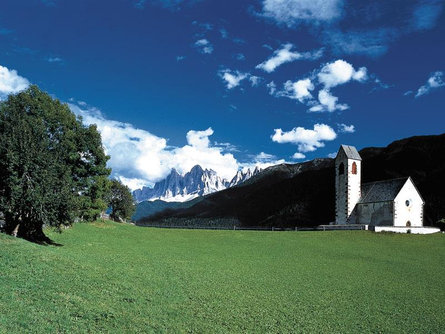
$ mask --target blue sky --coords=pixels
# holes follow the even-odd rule
[[[432,0],[353,1],[349,0],[227,0],[223,1],[201,0],[77,0],[3,0],[0,5],[0,100],[32,83],[70,105],[73,112],[83,116],[86,124],[97,123],[115,175],[133,188],[154,183],[167,175],[172,167],[184,173],[197,163],[229,179],[238,168],[284,162],[296,162],[331,155],[343,143],[361,147],[386,145],[394,140],[415,135],[445,133],[445,76],[445,43],[444,1]]]

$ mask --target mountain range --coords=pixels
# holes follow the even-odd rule
[[[172,169],[170,174],[163,180],[156,183],[153,188],[144,187],[133,192],[133,196],[136,202],[151,201],[160,200],[168,202],[183,202],[188,201],[197,197],[207,195],[239,184],[247,180],[261,171],[257,166],[254,170],[248,169],[244,171],[239,170],[234,177],[230,181],[220,178],[214,170],[204,169],[201,166],[197,165],[184,175],[179,174],[175,169]]]
[[[241,226],[310,227],[331,222],[335,220],[335,184],[334,159],[323,158],[296,164],[283,164],[270,167],[238,185],[206,196],[187,208],[165,210],[139,220],[137,224],[159,224],[176,222],[182,225],[193,221],[197,224],[203,224],[213,219],[236,219]],[[362,161],[362,183],[407,176],[411,177],[425,200],[424,215],[424,225],[433,225],[440,219],[445,218],[445,134],[432,136],[417,136],[396,141],[385,147],[371,147],[360,150]]]

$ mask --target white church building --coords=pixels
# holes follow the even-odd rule
[[[392,232],[425,234],[439,232],[437,228],[423,227],[423,210],[425,202],[410,177],[401,178],[361,184],[361,158],[355,147],[341,144],[335,160],[336,212],[335,225],[365,225],[367,229],[373,230],[377,232],[386,231]]]

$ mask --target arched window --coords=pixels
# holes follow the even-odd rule
[[[343,175],[344,173],[344,163],[340,163],[339,168],[339,175]]]
[[[353,162],[352,167],[352,174],[357,174],[357,166],[356,162]]]
[[[411,223],[412,222],[408,221],[407,220],[406,227],[411,227]]]

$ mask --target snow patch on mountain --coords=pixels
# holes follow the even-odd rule
[[[184,175],[180,175],[174,168],[166,179],[156,183],[153,188],[144,187],[133,192],[133,196],[137,202],[160,200],[171,202],[183,202],[218,191],[240,184],[261,171],[257,166],[253,171],[251,169],[241,170],[229,181],[219,177],[216,172],[210,169],[204,169],[200,166],[196,164],[189,172]]]

